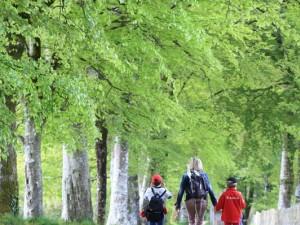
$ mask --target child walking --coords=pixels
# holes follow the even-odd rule
[[[159,174],[155,174],[157,175],[152,176],[151,182],[151,186],[147,189],[144,196],[143,205],[143,211],[141,212],[141,216],[146,218],[148,223],[146,224],[151,225],[163,225],[164,220],[164,216],[167,212],[167,210],[165,206],[165,202],[167,198],[168,199],[172,197],[172,194],[164,187],[163,186],[163,182],[162,178]]]
[[[237,180],[233,177],[229,177],[227,180],[227,187],[226,191],[222,193],[215,208],[217,212],[218,211],[222,210],[222,214],[221,218],[224,223],[224,225],[239,225],[242,215],[242,211],[246,206],[244,199],[241,193],[237,189]]]

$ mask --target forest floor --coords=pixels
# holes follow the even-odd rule
[[[31,219],[25,220],[20,217],[18,217],[10,215],[3,215],[5,216],[0,216],[0,225],[96,225],[96,224],[90,221],[74,222],[65,222],[61,220],[57,220],[53,219],[45,218]],[[172,223],[172,225],[182,225],[179,223]]]
[[[94,223],[89,221],[75,222],[66,222],[59,220],[55,220],[47,218],[42,218],[25,220],[19,217],[17,217],[9,215],[5,215],[0,217],[0,225],[95,225]]]

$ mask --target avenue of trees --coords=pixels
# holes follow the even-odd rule
[[[196,155],[200,157],[217,193],[224,189],[224,179],[230,175],[238,176],[240,183],[239,187],[247,201],[246,218],[254,210],[289,207],[296,202],[294,194],[300,182],[300,2],[296,0],[243,1],[237,0],[73,0],[2,0],[0,4],[0,216],[7,213],[29,218],[57,216],[66,221],[94,220],[97,224],[116,225],[139,225],[140,221],[138,216],[140,200],[152,174],[158,172],[163,176],[167,187],[175,194],[189,157]]]

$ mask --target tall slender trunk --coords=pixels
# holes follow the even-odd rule
[[[128,183],[128,223],[131,225],[140,225],[139,210],[139,197],[138,180],[138,176],[136,175],[132,176],[129,176]]]
[[[249,219],[250,215],[253,202],[254,197],[255,185],[256,184],[250,183],[248,187],[245,189],[247,190],[246,197],[246,206],[244,216],[245,223],[244,223],[245,225],[248,224]]]
[[[78,221],[87,219],[92,221],[93,213],[92,208],[91,193],[90,180],[88,162],[87,150],[83,149],[74,151],[67,151],[67,147],[65,144],[63,147],[63,166],[62,189],[62,219],[66,221]]]
[[[34,119],[31,114],[29,109],[29,105],[27,101],[26,96],[24,96],[24,104],[25,132],[24,142],[25,164],[25,181],[24,204],[24,218],[38,217],[43,215],[43,192],[42,179],[41,156],[41,131],[39,132],[37,131],[36,126]],[[41,44],[39,38],[33,38],[28,40],[28,55],[31,59],[36,61],[40,58],[41,54]],[[42,130],[42,123],[40,127]]]
[[[9,213],[13,213],[11,214],[17,215],[19,210],[18,199],[18,181],[17,177],[16,158],[16,153],[13,144],[9,144],[6,149],[7,149],[5,155],[6,156],[0,156],[0,214]]]
[[[5,150],[1,151],[2,145],[0,148],[0,214],[9,213],[17,215],[19,210],[18,199],[18,188],[17,169],[16,154],[15,149],[13,144],[13,140],[10,140],[10,143],[6,143],[3,147]],[[12,99],[6,96],[6,105],[11,113],[15,113],[16,105],[12,100]],[[16,126],[15,122],[13,122],[10,127],[11,132],[12,134],[15,132]]]
[[[142,161],[142,158],[141,161],[143,165],[140,166],[143,167],[139,170],[138,179],[139,198],[139,206],[140,210],[142,210],[144,195],[147,187],[150,182],[150,178],[149,173],[150,173],[149,169],[150,165],[150,159],[147,157],[145,161]]]
[[[2,146],[0,146],[0,214],[5,213],[9,213],[18,214],[19,209],[18,192],[17,166],[16,155],[15,148],[13,140],[10,140]],[[10,33],[6,35],[9,42],[6,48],[7,54],[16,60],[21,58],[26,48],[25,39],[22,35],[18,35]],[[14,96],[10,95],[4,95],[5,101],[6,106],[11,113],[15,115],[16,111],[16,103],[12,100]],[[14,121],[11,121],[10,130],[13,137],[16,127],[16,122],[14,118]],[[5,153],[1,152],[2,149]]]
[[[104,224],[105,220],[105,215],[107,192],[107,168],[106,170],[107,164],[107,147],[108,129],[104,126],[104,122],[102,121],[98,121],[97,120],[96,125],[101,134],[101,138],[97,138],[95,147],[96,151],[97,165],[97,201],[96,205],[97,215],[97,223],[100,224]]]
[[[278,207],[279,209],[284,208],[289,208],[291,204],[291,200],[293,187],[293,168],[292,164],[293,160],[292,161],[293,153],[293,149],[291,149],[293,145],[293,143],[292,145],[293,139],[292,135],[286,133],[283,135],[282,148],[281,164],[280,177],[280,187],[279,192]]]
[[[139,175],[139,185],[138,183],[139,187],[139,207],[141,211],[142,209],[143,201],[145,192],[147,187],[150,182],[149,176],[146,174],[142,174],[144,175]]]
[[[296,183],[297,181],[296,185],[297,183],[295,190],[296,203],[300,203],[300,143],[298,143],[297,146],[297,169],[296,180],[297,178]]]
[[[283,135],[282,146],[281,168],[280,175],[280,184],[278,204],[278,208],[286,208],[290,207],[291,203],[292,192],[293,186],[293,169],[292,160],[294,151],[293,147],[294,137],[286,131]],[[285,39],[280,27],[275,26],[276,29],[275,36],[278,47],[277,52],[278,57],[276,57],[279,62],[289,57],[289,54],[286,47]],[[293,82],[296,76],[288,63],[284,67],[286,71],[284,78]],[[279,12],[282,19],[286,18],[286,13],[288,5],[286,1],[281,1],[280,9]],[[293,111],[286,111],[291,116],[295,116]],[[289,89],[289,85],[285,85],[283,89],[287,90]]]
[[[116,137],[114,147],[112,154],[111,165],[111,188],[110,207],[107,225],[125,225],[129,224],[128,221],[128,162],[128,146],[126,141],[122,141],[119,137]]]
[[[147,169],[143,174],[139,174],[138,178],[139,194],[139,208],[141,212],[143,209],[143,205],[144,195],[147,188],[150,182],[149,169],[149,160],[147,157]],[[145,221],[140,221],[141,224],[147,224],[147,222]]]
[[[24,218],[38,217],[43,214],[43,202],[42,179],[41,156],[41,134],[37,132],[34,122],[30,115],[28,106],[25,103],[25,114],[24,112],[25,120],[25,133],[24,142],[25,164],[25,180],[24,203]]]

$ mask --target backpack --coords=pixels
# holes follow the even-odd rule
[[[207,194],[207,188],[204,179],[202,175],[191,171],[190,182],[190,189],[191,197],[194,198],[206,198]]]
[[[146,210],[146,217],[148,221],[154,222],[158,222],[162,220],[164,215],[163,212],[164,206],[164,202],[162,199],[163,195],[166,193],[166,189],[160,196],[158,193],[155,193],[153,188],[151,188],[153,195],[153,196],[150,201]]]

